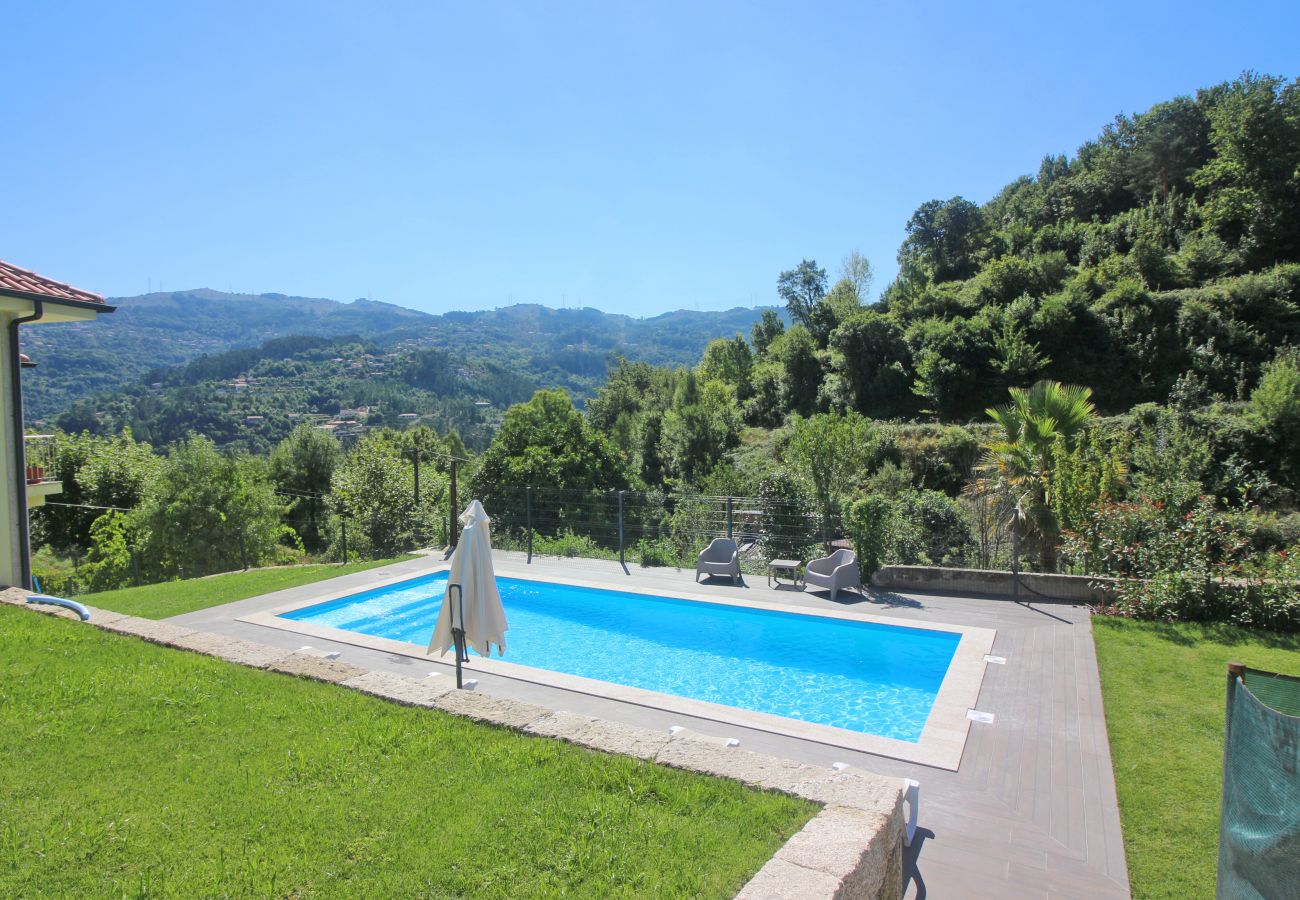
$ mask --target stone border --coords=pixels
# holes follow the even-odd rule
[[[682,729],[670,734],[452,687],[452,680],[445,676],[414,678],[362,667],[307,650],[293,651],[89,607],[91,626],[247,666],[323,681],[406,705],[435,709],[545,738],[555,738],[595,751],[613,753],[791,795],[819,804],[823,809],[785,843],[736,896],[745,900],[812,900],[816,898],[872,898],[894,900],[901,897],[904,782],[851,767],[836,770],[729,747],[725,741]],[[80,622],[79,615],[63,607],[28,604],[26,591],[10,588],[0,591],[0,602]]]
[[[948,594],[979,594],[1008,598],[1013,595],[1015,575],[1010,571],[969,569],[908,565],[890,565],[879,568],[871,577],[872,586],[888,590],[909,591],[933,591]],[[1086,576],[1031,572],[1023,572],[1019,575],[1021,599],[1026,602],[1043,599],[1092,603],[1108,603],[1113,599],[1114,587],[1120,579],[1102,576]]]
[[[986,668],[985,656],[992,651],[996,630],[987,628],[905,620],[856,610],[808,609],[752,598],[720,597],[687,591],[666,591],[533,570],[505,563],[495,566],[499,576],[725,606],[957,634],[960,638],[918,741],[910,742],[604,681],[519,664],[502,659],[474,658],[473,671],[776,734],[951,771],[959,769],[970,727],[967,711],[976,707]],[[313,598],[284,603],[238,617],[236,621],[436,663],[422,646],[281,617],[287,613],[441,573],[450,565],[439,560],[423,571],[384,575],[384,569],[373,570],[379,575],[364,585],[330,590],[328,580],[320,583],[324,591]]]

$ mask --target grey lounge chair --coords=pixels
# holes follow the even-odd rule
[[[829,556],[810,561],[805,568],[804,578],[805,584],[829,589],[831,601],[835,601],[838,591],[855,586],[861,593],[862,585],[855,553],[846,549],[839,549]]]
[[[740,582],[740,570],[737,545],[734,540],[726,538],[716,538],[699,554],[695,577],[697,584],[701,574],[730,576],[735,584]]]

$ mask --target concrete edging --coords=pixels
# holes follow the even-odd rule
[[[294,651],[92,608],[89,623],[102,629],[252,667],[323,681],[406,705],[436,709],[541,737],[556,738],[591,750],[619,754],[802,798],[821,805],[821,811],[784,844],[736,896],[746,900],[836,898],[901,898],[904,782],[852,767],[835,770],[727,746],[725,741],[686,730],[670,734],[456,688],[445,676],[414,678],[362,667],[307,650]],[[0,601],[54,616],[80,620],[71,610],[26,604],[27,592],[11,588],[0,591]]]
[[[877,570],[870,579],[873,587],[901,591],[935,591],[951,594],[972,593],[1009,597],[1013,594],[1015,574],[1010,571],[967,569],[911,565],[887,565]],[[1113,592],[1108,588],[1119,580],[1101,576],[1086,576],[1028,572],[1019,574],[1021,599],[1028,600],[1037,598],[1094,603],[1110,602]]]

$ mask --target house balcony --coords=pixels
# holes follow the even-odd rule
[[[60,494],[62,490],[61,482],[54,477],[53,435],[25,435],[26,482],[27,503],[28,509],[44,505],[47,497]]]

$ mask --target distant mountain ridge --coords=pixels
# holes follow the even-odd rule
[[[717,312],[679,310],[643,319],[591,309],[553,309],[536,304],[518,304],[498,309],[431,314],[365,298],[347,302],[274,293],[249,295],[205,288],[108,299],[118,310],[93,322],[22,329],[23,348],[40,366],[23,380],[29,420],[52,419],[75,401],[139,385],[152,373],[234,349],[258,347],[268,340],[292,336],[354,337],[403,352],[429,347],[495,363],[541,387],[563,386],[581,397],[603,380],[611,356],[620,355],[661,365],[693,365],[710,339],[748,332],[763,310],[740,308]]]

